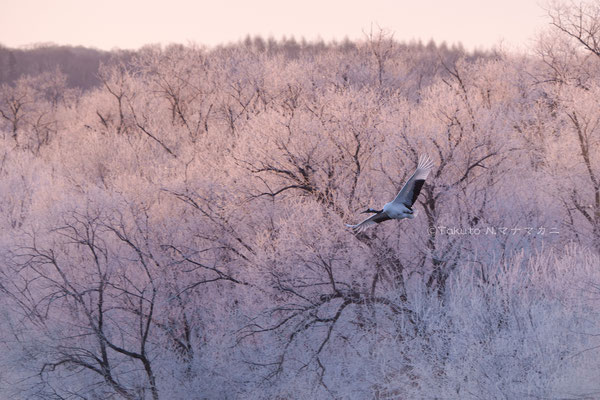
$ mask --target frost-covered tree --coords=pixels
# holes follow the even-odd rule
[[[398,42],[385,32],[374,32],[361,41],[335,44],[249,39],[243,43],[210,49],[194,46],[148,46],[131,55],[105,62],[97,72],[102,85],[80,93],[66,91],[63,74],[28,77],[2,87],[0,158],[0,397],[152,399],[224,398],[533,398],[592,397],[597,393],[595,342],[600,322],[597,305],[599,216],[598,183],[598,82],[593,9],[570,5],[550,11],[557,29],[538,44],[536,56],[502,53],[468,54],[459,48]],[[408,178],[420,154],[429,154],[435,165],[415,206],[420,214],[413,220],[387,222],[357,235],[344,225],[360,219],[360,211],[390,202]]]

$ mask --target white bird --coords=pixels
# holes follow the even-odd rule
[[[412,207],[416,200],[425,181],[433,166],[433,163],[427,155],[420,156],[416,170],[392,202],[385,204],[382,210],[376,210],[369,208],[361,213],[372,213],[376,214],[358,224],[354,225],[347,224],[348,227],[353,228],[355,232],[360,233],[370,226],[383,222],[390,219],[402,219],[407,218],[412,219],[417,216],[417,211],[413,210]]]

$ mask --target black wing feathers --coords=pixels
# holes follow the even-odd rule
[[[420,193],[422,187],[425,181],[426,180],[423,180],[419,179],[414,181],[414,185],[410,202],[410,204],[404,204],[408,207],[411,208],[412,206],[416,201]]]
[[[376,223],[380,223],[388,220],[391,219],[386,213],[380,212],[382,213],[379,213],[371,220]]]

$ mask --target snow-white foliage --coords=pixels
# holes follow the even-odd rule
[[[552,43],[541,43],[539,56],[502,55],[441,60],[430,53],[416,54],[382,34],[350,48],[332,47],[291,56],[243,45],[208,50],[181,46],[142,48],[129,64],[115,63],[100,67],[101,87],[85,93],[65,91],[61,75],[26,78],[2,87],[0,130],[0,397],[15,399],[483,399],[598,398],[600,331],[600,84],[597,58],[569,69],[547,53]],[[387,222],[357,236],[344,225],[357,222],[362,209],[384,205],[413,173],[419,154],[428,154],[435,164],[417,202],[417,219]],[[548,79],[565,70],[569,79]]]

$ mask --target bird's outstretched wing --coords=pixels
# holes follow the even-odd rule
[[[417,167],[411,178],[406,183],[393,201],[394,204],[399,204],[401,203],[410,208],[414,204],[429,173],[433,166],[433,163],[429,157],[425,155],[420,155]]]
[[[366,219],[360,223],[355,225],[346,224],[346,226],[352,228],[355,232],[360,233],[367,229],[368,227],[382,222],[391,219],[385,212],[380,212]]]

